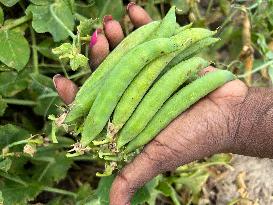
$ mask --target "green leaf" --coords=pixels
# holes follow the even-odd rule
[[[271,80],[271,83],[273,83],[273,66],[272,65],[268,67],[268,73]]]
[[[37,101],[36,99],[37,104],[34,109],[34,112],[38,115],[44,116],[45,117],[49,114],[54,114],[54,115],[58,114],[58,109],[56,105],[60,104],[60,100],[56,92],[51,78],[48,77],[40,74],[31,74],[32,82],[30,86],[31,89],[35,92],[37,96]]]
[[[23,129],[18,127],[11,124],[7,124],[7,125],[0,126],[0,149],[2,149],[8,145],[14,142],[19,141],[25,139],[27,139],[30,135],[27,131]],[[19,147],[21,146],[17,146],[11,149],[18,150],[22,150],[22,145],[20,149]]]
[[[50,1],[51,3],[55,1],[53,0],[30,0],[30,2],[36,5],[48,5],[49,3]]]
[[[198,195],[201,191],[203,186],[207,180],[209,176],[209,173],[206,171],[204,171],[201,169],[191,173],[187,173],[181,174],[181,176],[173,181],[173,182],[177,184],[181,184],[187,187],[193,195]]]
[[[100,205],[108,205],[109,203],[109,195],[111,186],[113,181],[114,181],[115,177],[115,175],[113,175],[106,177],[102,177],[99,183],[98,187],[96,191]]]
[[[0,24],[1,26],[4,22],[4,13],[2,8],[0,5]]]
[[[0,184],[0,189],[2,192],[3,197],[5,205],[16,205],[18,204],[23,205],[28,203],[26,202],[32,200],[42,191],[42,187],[40,184],[36,183],[31,183],[26,186],[7,180],[5,180],[5,183]]]
[[[12,163],[12,160],[9,158],[7,158],[1,161],[0,162],[0,170],[5,171],[3,172],[7,172],[10,168]]]
[[[30,172],[34,175],[32,175],[32,178],[37,180],[45,185],[50,186],[53,182],[57,182],[66,177],[67,172],[68,170],[71,166],[72,162],[71,158],[67,158],[64,152],[58,153],[50,153],[50,151],[48,150],[42,151],[38,151],[32,161],[32,162],[34,166],[32,171]],[[42,172],[46,170],[45,174]]]
[[[6,108],[8,107],[6,102],[4,101],[3,100],[1,94],[0,97],[0,117],[4,115]]]
[[[206,161],[211,162],[218,162],[229,163],[231,161],[232,157],[232,155],[230,154],[220,153],[222,154],[216,154],[211,157]]]
[[[91,18],[92,19],[87,19],[80,21],[80,23],[78,27],[77,25],[78,34],[79,32],[80,36],[84,37],[91,34],[92,28],[93,30],[94,22],[95,24],[97,20],[95,18],[95,20]]]
[[[68,58],[70,59],[70,66],[72,70],[76,70],[81,67],[86,67],[88,62],[88,58],[81,54],[79,48],[78,48],[73,45],[69,43],[65,43],[60,46],[52,50],[54,54],[59,55],[59,59]]]
[[[81,54],[77,54],[73,56],[74,57],[70,59],[70,63],[71,69],[75,71],[76,70],[81,67],[86,67],[88,62],[88,58]]]
[[[12,7],[13,6],[20,1],[18,0],[0,0],[1,3],[8,7]]]
[[[3,204],[4,202],[3,196],[2,195],[2,191],[0,191],[0,204]]]
[[[175,190],[170,184],[165,181],[161,181],[163,182],[160,182],[157,188],[164,196],[169,197],[170,197],[175,205],[180,205],[180,204],[177,194]]]
[[[180,11],[179,12],[180,14],[184,14],[188,13],[188,12],[190,8],[187,0],[172,0],[171,3],[171,4],[176,6]]]
[[[11,30],[6,30],[4,31],[0,31],[0,61],[7,65],[8,66],[13,68],[19,71],[23,69],[27,63],[29,59],[30,55],[30,50],[29,45],[27,41],[22,34],[19,33]]]
[[[46,39],[42,41],[42,42],[37,45],[37,48],[38,52],[39,52],[44,56],[50,59],[54,60],[58,60],[58,59],[57,55],[53,54],[52,49],[56,47],[57,46],[59,45],[53,41],[52,38],[46,38]]]
[[[96,6],[99,12],[98,16],[100,19],[105,15],[112,15],[114,19],[120,20],[122,18],[123,14],[123,4],[121,0],[95,0]]]
[[[68,43],[64,43],[60,45],[60,46],[53,49],[52,50],[53,54],[61,56],[58,58],[66,58],[66,57],[68,58],[70,54],[71,53],[73,48],[72,44]]]
[[[153,0],[149,0],[146,4],[145,6],[145,10],[148,12],[152,19],[156,20],[160,20],[162,18],[160,13],[158,9],[156,7]]]
[[[72,31],[74,27],[74,20],[72,12],[69,5],[62,0],[60,0],[53,4],[37,5],[31,4],[27,9],[27,13],[31,12],[33,16],[32,26],[37,33],[42,33],[49,32],[52,34],[54,41],[58,41],[65,40],[69,35],[69,31],[67,30]]]
[[[4,96],[5,97],[11,97],[15,95],[25,89],[26,89],[30,80],[28,75],[29,73],[26,68],[24,70],[18,73],[13,71],[7,72],[1,72],[0,75],[0,95]]]

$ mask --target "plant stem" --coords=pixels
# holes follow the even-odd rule
[[[75,13],[74,16],[77,20],[82,21],[89,19],[87,18],[82,15],[78,13]]]
[[[24,16],[22,17],[17,19],[13,21],[13,22],[2,27],[0,27],[0,31],[3,30],[9,30],[21,25],[22,24],[26,23],[27,22],[33,18],[30,16]]]
[[[4,177],[5,178],[15,182],[24,186],[27,186],[27,183],[22,180],[23,179],[17,178],[15,177],[8,174],[9,173],[0,172],[0,176]]]
[[[50,187],[44,187],[43,190],[45,191],[61,194],[71,196],[75,198],[77,197],[77,194],[76,194],[72,192],[61,189]]]
[[[208,6],[208,8],[207,8],[205,16],[208,17],[210,13],[213,3],[213,0],[210,0]]]
[[[72,31],[62,22],[56,14],[54,10],[53,9],[54,5],[53,3],[50,7],[50,12],[55,20],[64,28],[73,40],[76,39],[76,35],[74,35]]]
[[[11,99],[3,98],[5,99],[1,99],[8,104],[22,105],[29,106],[35,106],[37,103],[35,101],[27,100],[15,99]]]
[[[27,144],[29,141],[29,139],[24,139],[26,140],[22,140],[14,142],[6,146],[9,148],[19,145],[23,144]]]
[[[89,70],[87,71],[81,72],[70,76],[69,79],[72,79],[80,77],[90,73],[92,72]]]
[[[260,66],[259,66],[251,71],[252,72],[247,72],[243,74],[236,76],[239,78],[245,78],[247,76],[257,72],[267,67],[268,66],[273,65],[273,60],[269,61],[266,63]]]
[[[32,53],[33,61],[34,73],[39,74],[38,56],[37,47],[36,39],[35,34],[35,33],[32,27],[30,27],[30,30],[32,42]]]

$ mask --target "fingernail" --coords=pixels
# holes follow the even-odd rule
[[[129,7],[136,5],[134,2],[130,2],[127,6],[127,11],[131,8]]]
[[[110,15],[105,15],[103,18],[103,24],[107,23],[109,21],[113,20],[113,17]]]
[[[54,87],[57,88],[57,82],[56,82],[58,79],[59,78],[63,77],[61,76],[63,75],[57,74],[55,76],[54,74],[53,81]]]
[[[98,32],[96,29],[95,32],[92,34],[89,46],[91,48],[95,45],[97,41],[97,36]]]

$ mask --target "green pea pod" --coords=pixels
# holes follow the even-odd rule
[[[199,41],[182,52],[178,51],[172,53],[161,57],[153,61],[144,68],[135,78],[123,94],[114,111],[112,123],[109,124],[109,130],[111,130],[110,135],[115,135],[123,126],[132,114],[135,109],[149,88],[156,79],[160,75],[164,75],[160,72],[164,69],[164,73],[170,69],[169,62],[172,62],[179,57],[179,61],[174,61],[176,62],[172,67],[182,61],[196,54],[199,50],[216,42],[218,39],[209,37]],[[168,68],[166,71],[166,64],[168,64]]]
[[[153,117],[162,106],[167,99],[183,84],[189,77],[196,73],[201,69],[209,65],[207,61],[199,57],[194,57],[188,60],[183,61],[175,66],[171,69],[157,81],[145,96],[140,103],[133,114],[122,129],[120,133],[117,137],[117,148],[119,149],[126,144],[136,137],[146,126]]]
[[[183,60],[184,60],[193,56],[199,53],[202,49],[206,48],[211,45],[219,41],[219,38],[215,38],[207,37],[209,38],[202,39],[199,41],[195,43],[191,46],[182,52],[179,53],[176,57],[172,59],[164,69],[163,73],[164,73]]]
[[[111,52],[98,68],[90,77],[84,84],[79,91],[67,116],[64,122],[70,122],[78,118],[87,114],[91,107],[100,88],[102,83],[99,81],[102,80],[103,82],[103,79],[124,54],[137,45],[143,42],[157,38],[162,37],[169,37],[173,35],[176,31],[174,25],[176,21],[175,11],[175,7],[172,7],[164,18],[159,25],[159,22],[154,22],[144,26],[138,29],[132,33],[127,37],[117,46],[115,50]]]
[[[158,38],[166,37],[170,37],[174,35],[176,31],[176,27],[174,26],[176,23],[176,17],[175,10],[175,6],[172,6],[171,8],[163,19],[160,25],[152,35],[148,39],[150,40]]]
[[[231,72],[224,70],[218,70],[213,72],[209,73],[202,77],[194,81],[185,87],[181,89],[165,103],[161,109],[157,113],[142,132],[133,140],[127,145],[124,151],[125,153],[129,153],[146,144],[149,142],[162,130],[172,121],[178,116],[192,105],[205,96],[216,89],[224,84],[229,81],[234,80],[234,76]]]
[[[133,79],[142,69],[142,68],[153,60],[165,54],[170,53],[183,48],[186,48],[193,43],[201,39],[205,36],[210,36],[215,33],[215,32],[200,28],[193,28],[184,31],[170,38],[160,38],[149,41],[142,44],[129,51],[116,65],[108,76],[100,90],[84,123],[81,141],[82,145],[88,145],[101,131],[110,119],[111,114],[116,106],[117,103],[125,90]]]
[[[118,62],[123,55],[130,50],[136,46],[147,40],[158,27],[161,24],[158,20],[141,27],[133,32],[124,39],[107,57],[85,82],[78,92],[74,101],[71,105],[70,110],[65,120],[66,123],[72,121],[87,114],[91,107],[98,92],[101,85],[101,81]]]
[[[115,109],[112,122],[109,125],[111,131],[110,135],[115,135],[123,126],[132,114],[135,109],[149,88],[160,73],[164,68],[175,56],[177,52],[171,53],[156,59],[143,68],[143,69],[134,79],[130,84],[123,94]]]
[[[191,24],[188,24],[184,26],[178,27],[175,32],[175,35],[187,29],[191,28],[193,23],[189,23]]]

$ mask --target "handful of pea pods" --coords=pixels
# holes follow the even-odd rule
[[[73,103],[69,106],[69,110],[64,123],[69,124],[75,122],[82,124],[80,146],[81,150],[87,147],[90,152],[105,161],[106,168],[103,174],[98,173],[98,176],[107,176],[115,169],[121,167],[135,155],[161,131],[179,115],[199,100],[225,83],[234,79],[234,75],[230,71],[218,70],[199,77],[198,72],[209,65],[208,61],[196,56],[201,50],[213,44],[220,39],[213,37],[216,32],[201,28],[192,28],[191,24],[181,27],[176,24],[175,7],[172,7],[163,20],[150,23],[136,30],[129,35],[111,52],[97,69],[86,81],[79,91]]]

